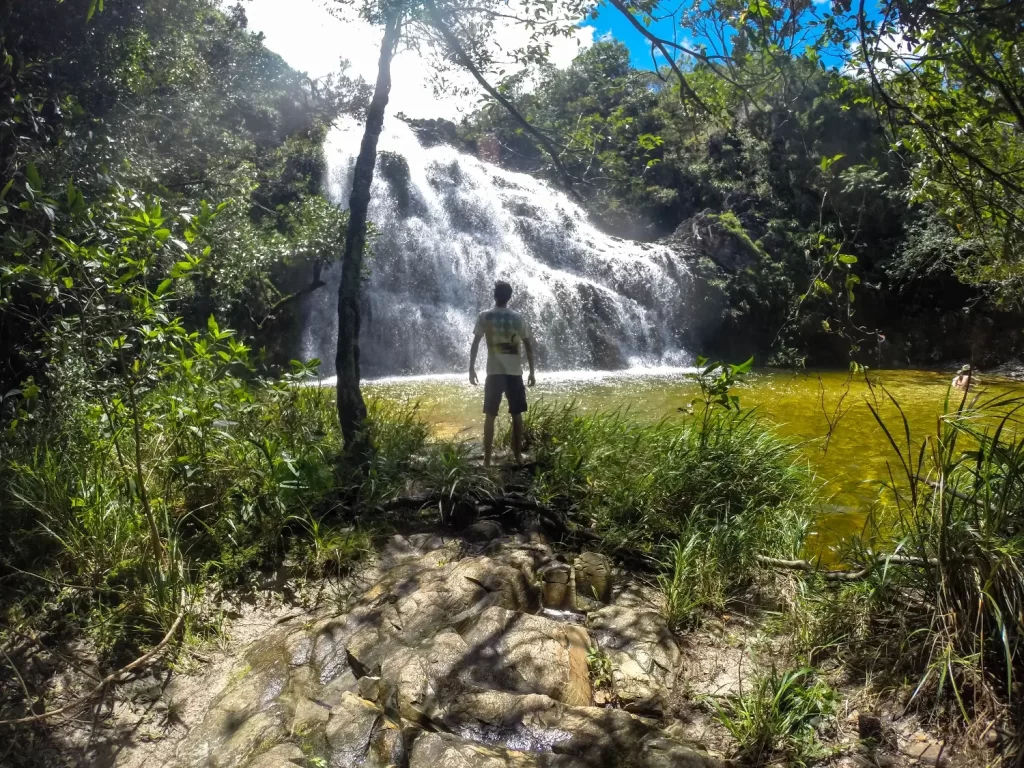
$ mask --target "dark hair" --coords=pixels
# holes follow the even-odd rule
[[[513,291],[512,286],[508,283],[504,281],[499,281],[495,283],[494,290],[494,296],[495,302],[499,305],[504,305],[508,303],[511,298]]]

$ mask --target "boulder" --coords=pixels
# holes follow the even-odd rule
[[[535,768],[542,765],[539,755],[525,753],[494,745],[470,742],[448,734],[438,733],[424,733],[416,738],[410,753],[409,768]]]
[[[261,755],[248,765],[247,768],[303,768],[307,764],[305,755],[297,745],[288,743],[279,745]]]
[[[413,723],[426,724],[442,715],[445,702],[457,697],[464,688],[464,680],[468,674],[466,667],[470,654],[470,647],[454,630],[446,630],[414,650],[394,654],[382,664],[380,683],[376,686],[376,699],[390,711],[395,711],[400,717]]]
[[[326,738],[330,754],[329,765],[341,768],[360,766],[366,768],[383,768],[405,764],[406,753],[403,733],[399,725],[386,717],[380,707],[352,693],[347,693],[332,712],[326,730]]]
[[[462,739],[478,743],[500,744],[508,748],[539,755],[539,764],[545,766],[601,767],[611,765],[631,765],[656,768],[710,768],[721,764],[706,755],[670,738],[658,729],[654,723],[621,710],[590,707],[569,707],[547,696],[535,694],[519,695],[503,691],[486,691],[464,695],[450,708],[444,724],[455,735]]]
[[[590,614],[587,622],[595,636],[599,646],[608,655],[612,668],[612,686],[618,699],[629,711],[659,713],[663,711],[681,661],[681,652],[662,615],[655,610],[612,604]]]
[[[592,696],[587,659],[589,636],[584,628],[538,616],[514,613],[498,606],[486,610],[475,624],[463,635],[470,648],[466,663],[471,681],[484,688],[503,689],[520,693],[540,693],[566,703],[576,705],[589,704]]]
[[[236,666],[224,691],[215,699],[202,723],[178,749],[176,757],[181,768],[233,768],[246,765],[254,758],[285,740],[289,731],[290,711],[280,699],[289,677],[289,666],[279,658],[263,668],[252,668],[244,658]],[[264,649],[260,646],[260,653],[250,655],[256,658],[264,658]],[[271,644],[276,647],[280,638],[275,635]]]
[[[285,768],[322,763],[334,766],[437,768],[596,768],[607,765],[700,768],[718,764],[672,737],[653,722],[623,710],[594,707],[588,662],[589,629],[560,619],[584,616],[560,610],[550,612],[555,618],[528,613],[538,603],[531,585],[539,566],[560,575],[563,599],[574,583],[573,568],[554,562],[549,546],[504,537],[484,555],[448,560],[454,550],[443,540],[431,551],[395,553],[386,573],[345,616],[328,616],[275,628],[246,648],[202,719],[179,745],[171,765],[190,768]],[[612,660],[617,697],[638,712],[653,711],[679,661],[679,652],[659,615],[640,599],[622,604],[632,592],[620,588],[617,602],[590,613],[590,626]],[[576,567],[598,595],[605,593],[600,561],[580,556]]]
[[[575,610],[575,593],[573,587],[572,569],[567,564],[555,562],[544,568],[540,575],[542,582],[542,602],[545,607],[558,610]]]
[[[708,258],[724,271],[734,274],[754,267],[763,258],[758,245],[753,242],[737,216],[730,211],[720,214],[708,209],[679,224],[673,235],[665,239],[667,245]]]
[[[432,572],[418,572],[409,588],[380,604],[371,615],[365,617],[346,645],[348,661],[357,677],[378,672],[383,661],[402,649],[413,648],[447,628],[465,626],[493,605],[512,611],[526,610],[530,603],[530,589],[522,572],[484,557],[476,557],[449,564]],[[382,593],[378,584],[370,590],[370,594]]]

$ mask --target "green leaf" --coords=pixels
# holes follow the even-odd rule
[[[208,319],[207,325],[210,333],[214,336],[219,336],[219,327],[212,313]]]
[[[43,181],[35,164],[31,161],[26,165],[25,174],[27,179],[34,190],[39,191],[43,189]]]
[[[748,360],[741,364],[732,366],[732,370],[733,374],[741,375],[749,373],[752,369],[754,358],[752,355]]]
[[[838,259],[841,263],[850,265],[854,264],[858,262],[858,258],[856,256],[848,254],[839,254]]]
[[[162,281],[157,288],[155,295],[159,297],[161,296],[168,290],[172,283],[172,278],[167,278]]]
[[[4,200],[12,187],[15,179],[11,178],[0,193],[0,201]]]

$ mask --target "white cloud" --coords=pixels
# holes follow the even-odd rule
[[[353,16],[343,20],[331,14],[323,0],[250,0],[245,6],[251,30],[263,32],[267,47],[279,54],[292,66],[316,78],[337,71],[339,59],[346,58],[350,63],[350,72],[374,83],[383,30]],[[418,118],[439,117],[454,119],[476,108],[482,92],[469,74],[460,70],[450,73],[449,79],[457,90],[465,93],[435,95],[429,54],[401,48],[393,61],[390,111]],[[594,27],[581,26],[571,38],[559,37],[552,42],[551,61],[556,67],[565,68],[583,50],[594,43]],[[529,33],[511,21],[496,28],[495,41],[507,50],[523,43]]]

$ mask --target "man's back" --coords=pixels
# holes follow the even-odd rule
[[[488,352],[487,375],[505,375],[522,376],[521,346],[523,341],[532,339],[530,328],[525,319],[518,313],[505,307],[495,307],[480,314],[477,319],[475,333],[486,337]]]

